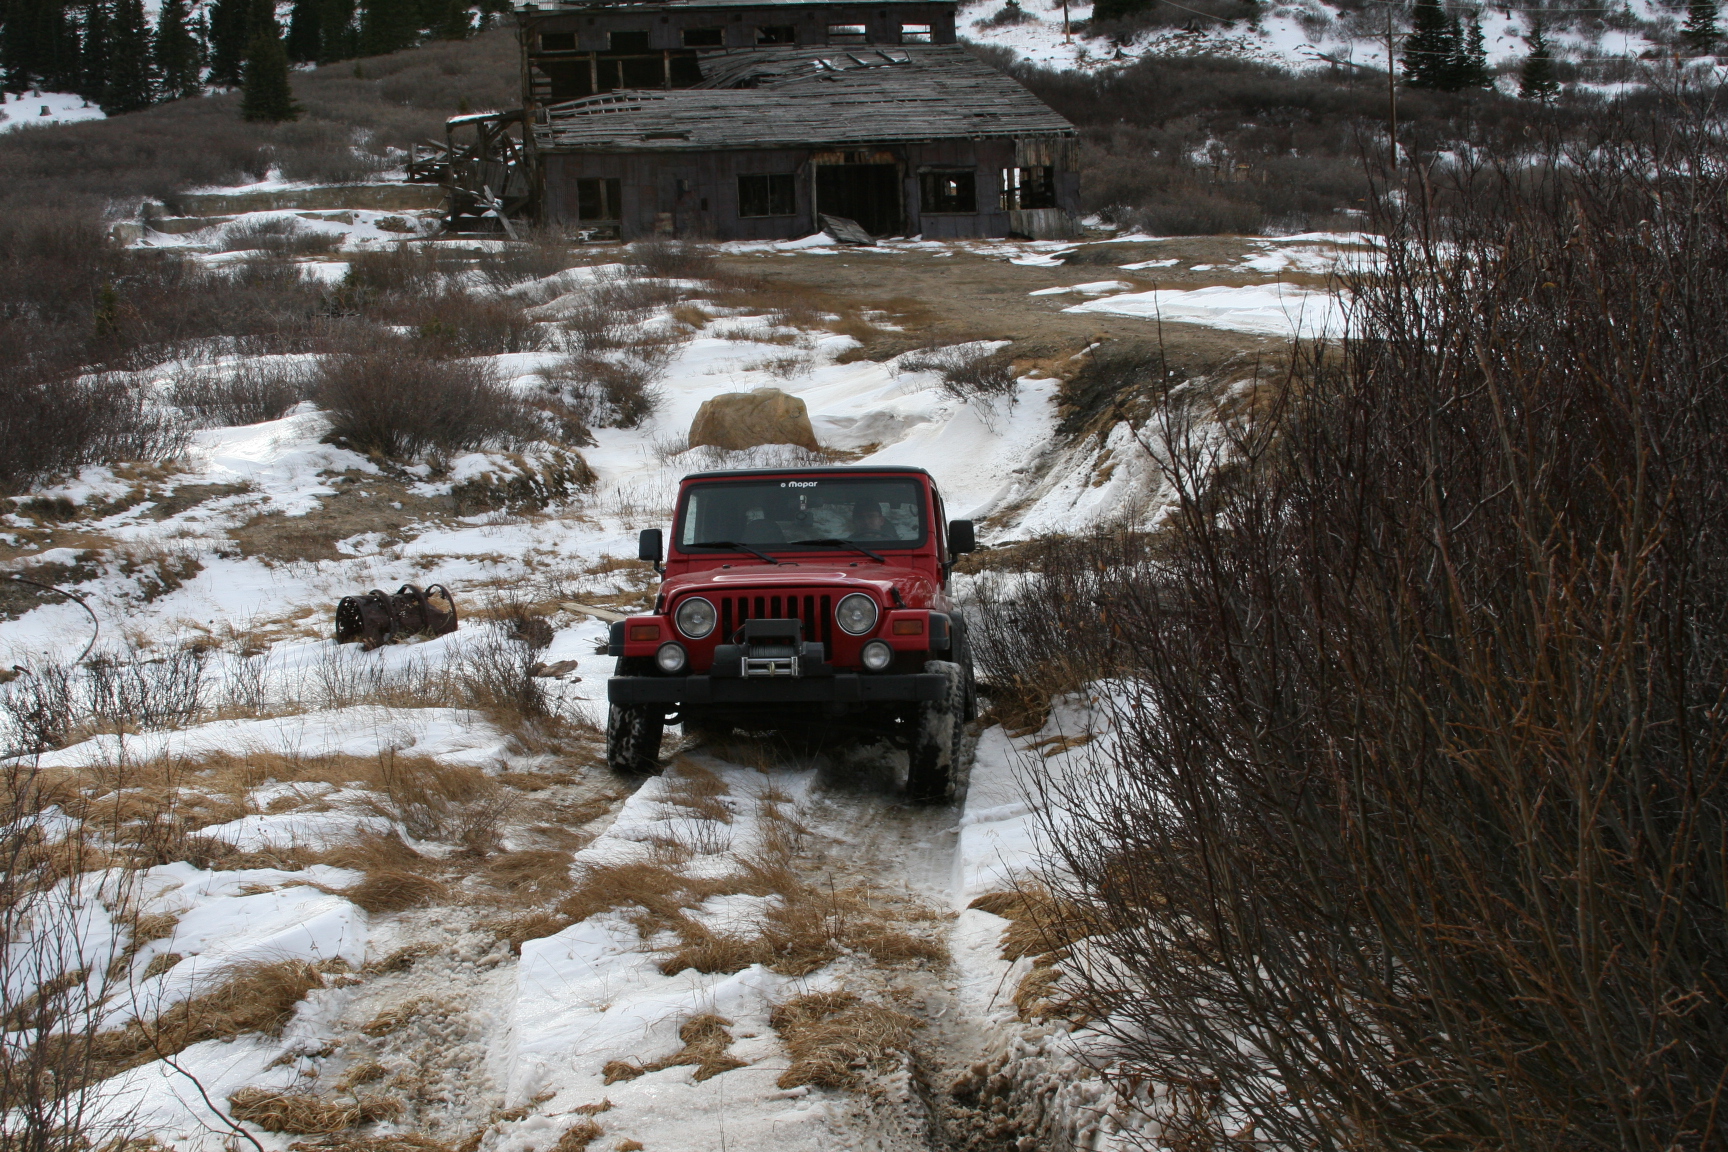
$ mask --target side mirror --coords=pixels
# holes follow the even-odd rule
[[[976,542],[973,522],[969,520],[955,520],[948,523],[948,554],[953,557],[974,551],[976,547]]]
[[[650,563],[659,564],[663,558],[664,550],[662,529],[655,528],[642,530],[639,535],[639,559]]]

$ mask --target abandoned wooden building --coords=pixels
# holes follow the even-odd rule
[[[662,0],[656,3],[520,4],[524,107],[519,112],[451,121],[479,129],[482,141],[467,181],[473,189],[490,172],[483,198],[497,215],[514,212],[598,238],[786,239],[817,232],[824,216],[853,220],[874,236],[976,237],[1068,235],[1075,229],[1079,195],[1075,128],[1019,84],[971,55],[955,41],[955,3],[926,0],[878,0],[870,4]]]

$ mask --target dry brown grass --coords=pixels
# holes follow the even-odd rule
[[[572,854],[565,851],[542,849],[501,853],[488,862],[483,876],[493,887],[507,891],[514,901],[525,904],[538,904],[561,895],[570,889],[573,883],[571,874]]]
[[[553,1148],[553,1152],[584,1152],[594,1140],[599,1139],[604,1133],[600,1125],[591,1119],[583,1119],[565,1131]]]
[[[609,1099],[603,1099],[601,1102],[579,1106],[571,1110],[578,1115],[593,1116],[611,1110],[614,1106]]]
[[[614,1147],[614,1152],[643,1152],[645,1146],[641,1142],[634,1139],[626,1139],[617,1143]]]
[[[664,792],[664,802],[689,809],[700,818],[726,824],[733,823],[733,811],[721,798],[729,794],[725,782],[709,769],[686,758],[680,758],[675,763],[678,774],[667,779]]]
[[[416,961],[435,952],[435,947],[427,943],[418,943],[397,949],[379,960],[367,963],[361,970],[369,974],[383,974],[410,970]]]
[[[524,943],[553,935],[576,922],[568,917],[555,912],[541,910],[524,913],[516,916],[485,921],[477,926],[494,934],[495,939],[508,942],[512,953],[519,954]]]
[[[1059,900],[1041,885],[986,893],[967,906],[1008,919],[1011,925],[1003,932],[1001,949],[1003,957],[1011,960],[1060,952],[1098,929],[1097,925],[1076,906]]]
[[[380,1063],[375,1060],[363,1060],[349,1067],[336,1084],[336,1090],[340,1092],[350,1092],[357,1086],[376,1082],[385,1078],[389,1071]]]
[[[450,1002],[426,995],[410,999],[382,1010],[360,1029],[364,1035],[375,1038],[386,1036],[401,1030],[414,1020],[424,1016],[450,1012],[454,1009]]]
[[[693,1079],[703,1081],[733,1069],[746,1066],[746,1062],[731,1056],[727,1050],[734,1039],[726,1029],[732,1025],[731,1021],[714,1014],[703,1014],[691,1018],[680,1027],[679,1036],[684,1046],[669,1056],[649,1064],[637,1064],[619,1060],[610,1061],[603,1069],[604,1082],[608,1084],[636,1078],[646,1073],[678,1066],[694,1066]]]
[[[330,1100],[303,1093],[284,1093],[248,1086],[228,1098],[230,1113],[234,1119],[253,1124],[270,1132],[307,1135],[334,1134],[359,1125],[399,1117],[405,1109],[402,1102],[388,1097],[366,1096],[347,1101]]]
[[[441,881],[409,868],[382,868],[369,871],[360,882],[342,891],[342,895],[370,913],[387,913],[421,906],[449,898],[450,889]]]
[[[141,980],[148,980],[172,969],[184,958],[182,954],[169,952],[156,955],[146,966],[141,976]]]
[[[478,1134],[459,1144],[454,1144],[419,1133],[395,1133],[386,1135],[366,1136],[335,1135],[315,1142],[298,1141],[288,1144],[290,1152],[478,1152],[479,1144]]]
[[[475,855],[486,855],[497,847],[500,827],[517,797],[476,768],[443,764],[429,758],[399,756],[391,752],[380,753],[377,777],[378,798],[368,802],[379,814],[399,823],[413,838],[457,843]]]
[[[884,1005],[866,1002],[847,992],[826,992],[795,997],[775,1008],[769,1021],[791,1054],[791,1064],[778,1080],[779,1088],[788,1089],[808,1084],[833,1088],[855,1088],[860,1082],[860,1069],[879,1068],[892,1061],[892,1053],[905,1050],[921,1021]]]
[[[131,1021],[124,1029],[98,1034],[93,1043],[93,1057],[108,1075],[176,1053],[193,1044],[212,1039],[227,1040],[253,1031],[278,1036],[309,991],[326,986],[324,977],[315,967],[302,961],[283,961],[236,968],[212,991],[169,1007],[152,1022]]]
[[[642,1075],[647,1070],[640,1065],[620,1060],[611,1060],[603,1068],[603,1083],[607,1085],[636,1078]]]
[[[1062,961],[1068,957],[1071,945],[1098,929],[1076,906],[1060,900],[1040,885],[988,893],[977,898],[968,906],[1010,919],[1010,926],[1002,933],[1001,950],[1005,959],[1033,958],[1033,967],[1020,981],[1012,997],[1020,1020],[1055,1018],[1075,1020],[1080,1018],[1070,997],[1058,995]]]

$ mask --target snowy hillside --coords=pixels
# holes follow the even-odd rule
[[[1156,523],[1165,503],[1156,432],[1110,418],[1078,435],[1060,431],[1101,324],[1234,347],[1338,328],[1344,311],[1325,274],[1376,257],[1371,238],[1348,234],[1186,241],[1098,232],[1089,243],[897,240],[845,250],[823,237],[681,255],[684,272],[656,272],[616,247],[546,253],[499,241],[404,246],[412,215],[347,211],[248,213],[190,233],[134,228],[135,243],[226,276],[269,260],[348,306],[384,307],[359,287],[411,270],[414,300],[464,301],[469,319],[506,317],[523,350],[454,357],[535,403],[583,371],[647,371],[646,416],[629,422],[590,405],[587,442],[392,457],[331,442],[336,414],[302,398],[270,420],[236,424],[212,397],[301,388],[321,370],[319,354],[249,351],[224,337],[184,347],[171,359],[110,376],[163,419],[193,421],[174,459],[159,465],[90,465],[24,492],[4,518],[5,571],[37,583],[0,621],[6,742],[40,751],[14,760],[10,835],[54,861],[45,888],[0,910],[16,919],[6,1003],[57,988],[69,1026],[92,1028],[102,1053],[90,1117],[187,1152],[230,1147],[237,1130],[269,1152],[321,1135],[366,1150],[926,1148],[936,1132],[1075,1133],[1114,1149],[1147,1122],[1081,1068],[1092,1034],[1053,1017],[1054,960],[1001,942],[1023,911],[1004,901],[1040,855],[1017,773],[1060,771],[1105,733],[1079,698],[1024,731],[986,723],[955,806],[911,809],[900,801],[904,754],[871,745],[797,753],[747,738],[703,744],[668,736],[665,775],[645,782],[611,775],[600,755],[610,657],[596,653],[607,615],[645,605],[654,575],[634,559],[636,530],[665,524],[677,478],[696,469],[810,462],[912,464],[932,471],[950,508],[998,545],[1109,522]],[[768,273],[884,268],[912,278],[965,263],[1076,340],[1001,364],[1005,388],[967,393],[944,373],[1017,353],[1001,338],[929,346],[905,319],[915,308],[779,287]],[[339,596],[409,583],[448,585],[463,616],[455,634],[363,652],[330,639]],[[704,399],[765,386],[802,399],[823,452],[772,444],[732,454],[684,442]],[[1253,392],[1253,373],[1220,371],[1170,390],[1199,435]],[[393,347],[451,335],[434,320],[388,325]],[[511,263],[556,258],[561,270],[506,274]],[[418,258],[468,270],[428,274]]]
[[[1297,71],[1343,63],[1384,71],[1386,64],[1384,12],[1380,7],[1338,7],[1316,0],[1296,4],[1266,5],[1257,22],[1228,25],[1200,20],[1201,30],[1170,28],[1144,31],[1127,44],[1077,35],[1063,37],[1063,8],[1059,0],[1030,0],[1021,7],[1028,21],[995,25],[989,22],[1004,8],[1000,0],[963,4],[957,24],[964,37],[978,43],[1002,46],[1030,61],[1051,68],[1090,71],[1118,66],[1144,57],[1216,55],[1239,57]],[[1663,57],[1685,13],[1652,0],[1629,0],[1609,27],[1600,23],[1556,27],[1551,17],[1546,34],[1557,59]],[[1518,64],[1528,54],[1533,15],[1527,11],[1489,8],[1483,10],[1484,45],[1490,66]],[[1090,18],[1091,5],[1073,4],[1067,10],[1072,23]],[[1715,63],[1707,57],[1693,66],[1711,68]]]

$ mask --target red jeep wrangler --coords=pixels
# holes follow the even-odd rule
[[[608,758],[614,770],[655,773],[664,724],[677,722],[690,732],[856,726],[888,738],[909,751],[908,794],[917,801],[941,801],[949,794],[961,728],[975,713],[975,690],[965,622],[945,594],[953,559],[975,547],[971,521],[946,521],[941,499],[927,471],[908,467],[828,467],[695,473],[682,480],[668,553],[659,528],[640,532],[640,559],[653,562],[664,577],[652,613],[612,624],[610,651],[619,661],[609,685]]]

